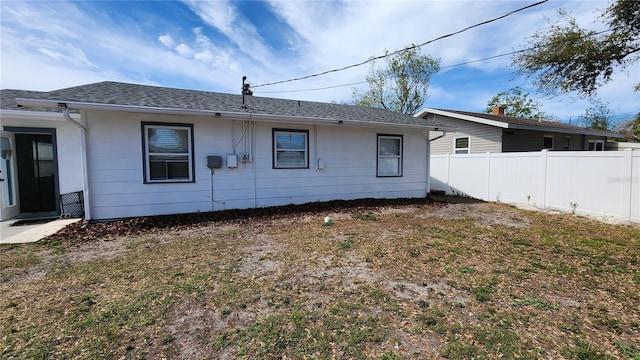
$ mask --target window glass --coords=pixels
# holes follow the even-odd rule
[[[143,126],[145,135],[144,139],[145,143],[145,166],[146,182],[162,182],[193,181],[192,158],[192,126],[176,126],[154,125],[148,124]]]
[[[543,149],[553,149],[554,145],[553,143],[554,141],[553,135],[544,135],[543,140]]]
[[[378,176],[402,176],[402,136],[378,135],[378,159],[377,164],[378,172],[377,170]]]
[[[588,140],[588,151],[603,151],[604,149],[604,141],[602,140]]]
[[[163,128],[158,128],[148,127],[148,149],[150,153],[188,153],[189,137],[189,129]]]
[[[603,151],[604,149],[604,143],[600,141],[597,141],[595,145],[595,150],[598,151]]]
[[[274,130],[274,168],[308,168],[308,131],[298,131]]]
[[[469,154],[469,138],[467,137],[463,137],[461,138],[456,138],[455,141],[455,146],[454,153],[457,154]]]

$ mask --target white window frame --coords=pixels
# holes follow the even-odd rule
[[[603,140],[591,139],[587,141],[587,150],[589,151],[604,151],[605,149],[605,141]],[[601,149],[599,150],[597,148],[598,146],[596,145],[600,144],[601,145]],[[590,148],[593,143],[593,147],[592,149]]]
[[[309,130],[285,129],[273,129],[272,140],[273,144],[272,145],[273,169],[309,169]],[[283,135],[281,134],[287,135],[304,136],[304,149],[294,148],[296,149],[288,149],[284,148],[280,149],[277,148],[277,135]],[[280,163],[279,160],[278,153],[295,152],[300,152],[304,151],[304,164],[300,165],[295,165]]]
[[[376,169],[377,177],[401,177],[403,172],[403,135],[377,134],[377,145],[376,149],[377,153]],[[399,154],[394,154],[382,153],[381,142],[384,139],[389,139],[396,140],[400,143],[398,145]],[[393,172],[384,172],[385,166],[381,166],[381,162],[389,160],[397,160],[397,170]]]
[[[458,136],[453,138],[453,154],[470,154],[471,144],[471,136]],[[460,139],[467,139],[467,147],[462,147],[458,148],[457,145],[457,141]]]
[[[195,182],[194,157],[193,128],[193,124],[145,122],[141,122],[142,134],[143,158],[143,175],[145,184],[164,183],[186,183]],[[187,147],[187,153],[149,153],[148,130],[152,128],[159,129],[165,129],[186,130],[188,142]],[[161,156],[186,157],[186,161],[188,166],[188,176],[185,178],[177,178],[151,179],[151,156]],[[176,162],[185,162],[185,160],[181,160]],[[171,162],[169,159],[167,162]]]
[[[553,150],[555,147],[555,138],[553,134],[544,134],[543,137],[542,149],[551,150]],[[545,144],[545,140],[547,139],[551,139],[551,147],[546,147]]]

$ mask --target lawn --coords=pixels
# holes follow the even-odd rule
[[[138,219],[69,229],[41,243],[0,247],[0,359],[68,358],[97,359],[201,359],[498,359],[640,359],[640,225],[613,225],[582,217],[521,210],[502,204],[474,202],[388,202],[367,205],[306,208],[295,211],[231,212],[156,219]]]

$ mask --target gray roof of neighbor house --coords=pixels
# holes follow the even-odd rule
[[[38,108],[47,107],[67,106],[70,110],[101,110],[168,113],[176,114],[209,115],[219,112],[223,115],[250,115],[273,119],[284,118],[323,122],[334,120],[361,124],[365,123],[430,129],[446,127],[435,121],[392,112],[378,108],[340,104],[292,100],[240,95],[171,88],[107,81],[46,92],[24,92],[16,90],[2,90],[2,108],[7,109],[4,102],[11,103],[5,96],[13,98],[13,109],[17,109],[16,102],[21,106]]]
[[[574,134],[579,134],[620,138],[624,137],[622,134],[599,130],[595,130],[554,121],[542,120],[508,116],[485,113],[479,113],[466,111],[443,109],[430,109],[428,108],[421,111],[417,116],[423,117],[427,118],[429,114],[435,114],[478,123],[509,129],[515,129],[541,131]]]

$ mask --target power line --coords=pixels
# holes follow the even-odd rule
[[[349,86],[358,85],[368,83],[368,81],[359,81],[361,82],[356,82],[344,84],[330,86],[317,88],[305,89],[294,90],[276,91],[257,91],[262,94],[277,93],[286,93],[301,92],[316,91],[325,90],[342,87]]]
[[[420,48],[426,45],[467,31],[474,28],[488,24],[507,17],[511,15],[539,5],[549,1],[550,0],[543,0],[512,11],[503,15],[472,25],[461,30],[444,35],[417,45],[414,45],[383,55],[372,57],[362,62],[335,69],[329,70],[319,73],[296,78],[255,85],[254,88],[279,84],[296,81],[307,79],[324,75],[335,72],[338,72],[364,65],[373,61],[385,58],[406,51]]]
[[[464,62],[439,67],[441,70],[470,64],[494,59],[497,58],[516,54],[532,50],[538,47],[531,47],[529,48],[523,49],[500,54],[478,59],[471,60]],[[369,81],[360,81],[351,83],[336,85],[324,87],[307,89],[290,90],[280,91],[257,91],[263,94],[288,93],[314,91],[326,90],[336,88],[355,85],[363,84]],[[617,29],[607,29],[591,34],[587,34],[582,37],[588,37],[603,34],[603,33],[615,31]],[[266,86],[264,84],[259,86]]]

